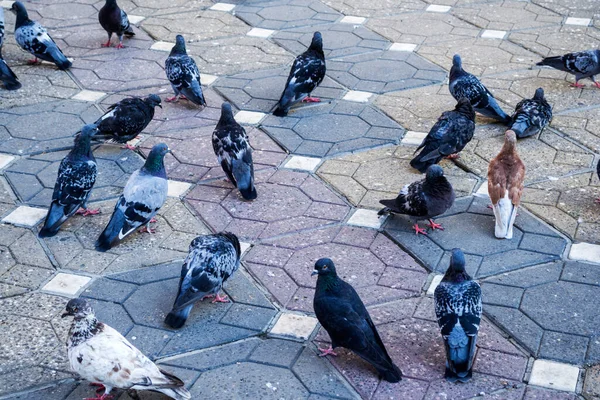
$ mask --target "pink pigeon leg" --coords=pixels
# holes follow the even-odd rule
[[[156,223],[157,221],[154,217],[150,219],[147,224],[138,231],[140,233],[147,233],[152,234],[156,233],[156,230],[152,228],[149,227],[149,224],[152,223]]]
[[[455,153],[451,154],[445,157],[447,159],[458,159],[460,158],[460,154],[458,153]]]
[[[600,204],[600,196],[599,198],[595,199],[595,203]]]
[[[313,102],[321,102],[321,99],[316,97],[310,97],[310,96],[305,98],[301,101],[304,102],[310,103]]]
[[[99,395],[101,394],[97,394],[97,396],[93,398],[84,398],[84,400],[109,400],[113,398],[113,396],[111,395],[105,394]]]
[[[221,296],[217,293],[214,297],[213,301],[210,303],[228,303],[229,301],[228,296],[226,295]]]
[[[216,296],[213,294],[209,294],[204,296],[199,300],[202,301],[205,299],[209,298],[213,298]]]
[[[38,58],[36,56],[35,58],[28,61],[27,64],[32,65],[38,64],[39,62]]]
[[[583,88],[586,86],[577,82],[574,83],[573,82],[570,86],[579,88]]]
[[[85,216],[94,215],[100,214],[100,209],[91,210],[89,209],[79,208],[76,212],[75,214],[77,215],[81,215],[85,217]],[[102,384],[98,384],[96,385],[100,385]],[[103,384],[102,387],[104,387]]]
[[[432,219],[429,219],[430,224],[429,222],[428,226],[433,230],[440,229],[440,230],[444,230],[444,229],[441,224],[439,224],[435,223]]]
[[[187,97],[185,95],[181,94],[178,96],[182,99],[188,100],[187,99]]]
[[[420,234],[427,235],[427,232],[423,229],[419,227],[417,223],[416,222],[412,229],[415,229],[415,232],[417,236]]]
[[[595,82],[594,80],[594,85],[598,88],[600,88],[600,82]]]
[[[136,147],[128,144],[125,144],[125,145],[120,148],[123,149],[127,149],[133,151],[137,150],[136,149]]]
[[[168,102],[176,102],[178,101],[180,96],[179,95],[175,95],[175,96],[165,98],[165,101]]]
[[[331,345],[326,349],[318,348],[318,350],[322,353],[318,355],[321,357],[323,357],[328,355],[337,356],[337,353],[335,353]]]

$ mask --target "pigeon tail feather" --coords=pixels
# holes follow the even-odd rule
[[[71,61],[69,61],[59,48],[55,45],[53,46],[49,46],[47,51],[52,60],[60,70],[65,70],[71,67],[72,65]]]
[[[251,166],[242,160],[232,159],[232,172],[235,178],[237,185],[237,187],[244,199],[249,200],[253,200],[257,198],[257,193],[254,185]]]
[[[488,107],[482,109],[480,108],[477,109],[478,112],[487,117],[502,121],[508,125],[513,119],[503,111],[498,104],[493,98],[490,98]]]
[[[124,213],[120,209],[116,208],[108,224],[97,240],[95,246],[96,250],[104,252],[110,249],[118,239],[119,233],[122,229],[126,222]]]
[[[436,163],[432,161],[424,161],[417,156],[418,157],[416,157],[410,161],[410,165],[415,169],[419,170],[419,172],[424,173],[430,165],[432,165]]]
[[[67,220],[68,216],[71,212],[66,212],[65,207],[59,204],[54,200],[51,205],[45,220],[44,225],[37,236],[42,237],[50,237],[56,235],[61,225]]]
[[[166,324],[175,329],[181,328],[185,323],[194,304],[191,304],[186,307],[176,310],[172,310],[166,317],[164,321]]]
[[[402,373],[400,369],[394,364],[392,364],[392,369],[387,369],[383,371],[378,371],[383,379],[389,382],[394,383],[401,381],[402,375]]]
[[[2,81],[4,85],[7,90],[17,90],[22,86],[17,77],[14,73],[2,58],[0,54],[0,81]]]
[[[551,57],[546,57],[536,64],[538,66],[549,66],[556,69],[564,71],[570,72],[565,66],[562,56],[555,56]]]
[[[497,204],[493,205],[493,209],[495,217],[495,236],[498,238],[512,239],[512,225],[516,216],[516,209],[509,198],[509,194],[506,190],[505,196],[499,200]]]
[[[281,107],[279,105],[276,110],[273,113],[273,115],[281,117],[287,116],[288,112],[288,111]]]
[[[176,400],[187,400],[191,399],[191,395],[188,390],[182,387],[178,388],[158,389],[153,389],[160,392]]]
[[[200,84],[196,81],[194,81],[191,87],[185,87],[180,89],[181,94],[185,95],[187,99],[198,105],[205,106],[207,105]]]
[[[528,137],[536,133],[537,131],[536,127],[531,126],[527,118],[527,116],[523,115],[524,116],[518,115],[514,122],[510,127],[510,130],[513,130],[518,138],[523,138]]]

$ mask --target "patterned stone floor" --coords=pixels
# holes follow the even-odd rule
[[[64,344],[69,322],[59,317],[69,297],[83,296],[91,299],[100,317],[166,369],[182,377],[195,399],[438,399],[567,400],[600,398],[600,213],[600,182],[594,171],[600,157],[600,91],[584,80],[585,89],[571,88],[572,75],[533,66],[541,57],[597,47],[600,39],[600,7],[595,0],[233,0],[120,0],[136,27],[124,50],[99,47],[105,36],[95,17],[103,1],[26,1],[30,16],[44,24],[74,65],[67,73],[47,63],[31,67],[13,40],[14,16],[6,11],[7,36],[2,53],[24,84],[20,91],[0,93],[0,399],[73,400],[91,396],[94,390],[70,373]],[[513,240],[501,242],[493,237],[493,218],[486,195],[487,164],[501,146],[504,127],[478,116],[476,133],[459,160],[440,162],[459,197],[451,210],[437,219],[446,229],[416,237],[407,217],[376,218],[380,198],[394,198],[402,186],[422,177],[408,165],[415,148],[442,112],[454,107],[445,79],[454,53],[461,53],[466,70],[482,77],[506,111],[542,86],[556,114],[550,126],[540,136],[520,141],[517,147],[527,167],[526,186]],[[121,98],[158,93],[163,99],[173,92],[164,74],[164,61],[177,34],[183,34],[201,71],[208,107],[201,109],[183,100],[175,104],[165,102],[141,137],[136,152],[113,145],[93,146],[100,173],[90,201],[102,214],[92,217],[73,216],[54,238],[38,239],[37,232],[51,195],[58,164],[72,144],[73,134]],[[316,348],[328,345],[329,338],[317,323],[311,308],[316,278],[309,276],[316,258],[333,257],[342,278],[353,284],[367,306],[392,357],[405,374],[398,385],[380,381],[370,366],[343,348],[335,358],[318,358]],[[485,317],[481,327],[473,382],[451,385],[443,379],[444,353],[433,310],[432,292],[447,267],[450,249],[461,246],[467,256],[467,270],[482,283]],[[176,292],[181,263],[194,236],[223,230],[233,231],[243,242],[242,268],[223,288],[232,300],[229,304],[197,303],[185,328],[175,331],[162,324]],[[166,142],[173,151],[166,159],[171,195],[159,213],[156,235],[135,234],[107,253],[98,253],[92,247],[130,173],[140,166],[153,144]],[[258,200],[245,203],[223,175],[212,151],[211,136],[223,101],[230,101],[248,133],[254,152]],[[314,93],[323,103],[298,105],[283,119],[271,116],[295,56],[307,47],[315,30],[322,31],[329,74]],[[119,391],[116,398],[131,400],[135,394]],[[159,399],[157,394],[140,393],[140,399]]]

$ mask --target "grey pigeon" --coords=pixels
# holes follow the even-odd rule
[[[221,116],[219,121],[213,133],[212,140],[213,148],[220,164],[223,170],[233,185],[237,187],[244,199],[249,200],[253,200],[257,198],[257,192],[254,183],[254,169],[252,155],[252,149],[249,144],[248,137],[243,127],[236,122],[233,116],[231,105],[225,101],[222,105]]]
[[[464,98],[460,98],[454,110],[444,112],[433,127],[415,152],[424,149],[409,163],[412,167],[424,173],[430,165],[439,163],[444,157],[449,158],[459,158],[458,154],[471,140],[474,134],[475,126],[475,113],[468,99]]]
[[[331,338],[331,346],[327,349],[320,349],[322,357],[329,354],[336,355],[333,351],[336,347],[344,347],[352,351],[373,366],[384,380],[394,383],[400,381],[402,377],[402,372],[392,361],[364,304],[352,286],[338,277],[335,266],[332,260],[327,258],[321,258],[315,264],[315,268],[312,275],[318,275],[313,304],[316,317]]]
[[[515,112],[512,117],[512,124],[509,130],[513,130],[518,138],[523,138],[535,135],[542,132],[545,127],[552,121],[552,108],[546,100],[544,96],[544,90],[538,87],[532,99],[525,99],[521,101],[516,105]]]
[[[86,204],[97,177],[97,165],[90,146],[90,138],[98,130],[94,124],[84,126],[80,134],[76,136],[73,148],[67,156],[61,161],[52,197],[52,201],[43,226],[39,233],[39,237],[47,237],[54,236],[65,221],[76,213],[81,213],[85,216],[97,214],[99,210],[88,210]]]
[[[202,91],[200,73],[194,60],[187,55],[185,41],[182,35],[177,35],[175,44],[165,62],[165,71],[175,93],[175,96],[166,99],[167,102],[176,102],[182,96],[197,105],[203,106],[207,105]]]
[[[67,345],[67,352],[70,368],[85,380],[103,385],[105,389],[103,395],[95,399],[101,400],[113,398],[109,395],[113,388],[156,391],[176,400],[190,400],[191,396],[181,379],[159,368],[117,331],[111,327],[97,320],[93,308],[87,300],[80,298],[70,299],[66,306],[66,312],[62,314],[62,318],[70,316],[74,318],[68,334]]]
[[[178,293],[171,311],[165,319],[165,323],[175,329],[181,328],[185,323],[195,302],[208,297],[214,297],[213,303],[218,302],[228,302],[227,296],[220,297],[219,293],[225,281],[239,268],[241,255],[240,243],[235,234],[224,232],[219,234],[199,236],[190,243],[188,255],[182,267]]]
[[[600,88],[600,83],[595,81],[595,75],[600,74],[600,50],[587,50],[585,51],[570,53],[560,56],[546,57],[535,65],[542,66],[548,66],[575,75],[576,82],[572,86],[581,88],[585,85],[577,83],[583,78],[590,78],[596,87]]]
[[[432,165],[427,169],[425,179],[420,181],[414,182],[403,187],[396,199],[384,200],[380,200],[380,203],[386,207],[378,212],[380,216],[392,213],[409,215],[414,223],[413,229],[415,229],[416,234],[427,234],[425,230],[419,227],[417,221],[424,219],[428,219],[431,224],[427,225],[433,229],[443,229],[441,225],[435,223],[432,219],[448,210],[453,205],[455,198],[455,194],[451,185],[443,174],[443,169],[438,165]]]
[[[65,56],[54,41],[47,32],[45,28],[38,23],[29,19],[27,12],[23,4],[17,1],[12,4],[11,10],[16,14],[15,35],[15,39],[22,49],[29,52],[35,56],[35,59],[29,62],[33,64],[38,63],[38,58],[47,61],[54,63],[59,69],[64,70],[68,69],[72,64]]]
[[[481,289],[478,283],[472,280],[465,270],[465,260],[463,252],[455,247],[451,253],[450,265],[440,283],[434,291],[435,312],[444,342],[447,357],[445,376],[449,382],[468,382],[472,376],[472,369],[476,348],[476,344],[482,312],[482,298]]]
[[[511,122],[511,118],[502,110],[489,90],[481,83],[477,77],[463,70],[461,58],[458,54],[453,56],[453,65],[450,72],[449,83],[449,90],[453,97],[458,100],[462,97],[468,98],[475,111],[489,118],[495,119],[507,124]]]
[[[143,99],[139,98],[126,98],[115,104],[111,105],[106,113],[95,122],[98,127],[98,133],[93,136],[93,140],[113,140],[119,143],[125,143],[137,137],[148,125],[154,117],[155,107],[162,107],[160,98],[157,94],[152,94]],[[133,149],[130,145],[125,147]]]
[[[305,52],[296,57],[289,74],[285,88],[278,103],[278,107],[273,114],[277,116],[286,116],[291,106],[296,103],[301,101],[310,102],[320,102],[321,99],[310,97],[310,93],[321,83],[325,76],[326,72],[326,66],[321,33],[315,32],[309,47]]]
[[[4,86],[8,90],[17,90],[22,86],[18,79],[16,75],[10,68],[5,61],[2,56],[2,48],[4,40],[5,34],[5,29],[4,12],[2,7],[0,7],[0,80]]]
[[[106,43],[102,44],[102,47],[109,47],[111,38],[113,33],[116,33],[119,39],[119,44],[115,47],[118,49],[123,48],[123,35],[126,35],[130,37],[135,35],[135,34],[131,26],[127,15],[117,4],[116,0],[106,0],[105,5],[99,10],[98,18],[101,25],[108,34],[108,39]]]
[[[170,151],[165,143],[159,143],[153,147],[144,165],[138,170],[134,171],[128,180],[124,188],[123,193],[117,201],[111,218],[108,224],[97,240],[95,248],[99,251],[107,251],[142,225],[146,225],[145,231],[152,233],[149,224],[167,199],[168,186],[167,177],[164,165],[164,156]]]

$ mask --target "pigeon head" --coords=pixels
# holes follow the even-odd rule
[[[455,110],[468,118],[473,121],[475,121],[475,111],[469,99],[465,97],[460,97],[462,98],[459,98],[455,107]]]
[[[231,105],[227,102],[223,102],[221,108],[221,116],[218,124],[229,125],[235,122]]]
[[[187,54],[186,49],[185,40],[183,36],[181,35],[177,35],[176,38],[176,42],[174,46],[171,51],[171,54]]]
[[[70,158],[77,158],[83,155],[90,157],[92,156],[90,147],[91,139],[94,135],[98,133],[97,125],[93,124],[89,124],[82,127],[81,131],[75,136],[73,149],[70,154]]]
[[[507,143],[511,145],[516,145],[517,140],[516,133],[512,130],[507,130],[505,133],[505,143]]]
[[[165,143],[160,143],[155,145],[154,145],[148,156],[142,169],[151,174],[157,176],[162,176],[166,179],[166,173],[164,167],[164,156],[171,151]]]
[[[535,93],[534,98],[534,99],[539,100],[543,100],[544,98],[544,92],[543,88],[538,88]]]
[[[444,175],[443,170],[439,165],[435,164],[434,164],[430,166],[429,166],[426,171],[426,180],[430,180],[438,178],[443,176]]]
[[[460,56],[461,55],[455,54],[453,57],[453,67],[462,68],[462,60]]]
[[[465,258],[464,254],[460,248],[454,248],[451,253],[450,260],[450,264],[442,280],[447,281],[456,282],[456,283],[468,280],[471,280],[471,278],[468,274],[465,269]]]
[[[17,27],[21,25],[21,24],[29,19],[27,11],[25,7],[21,2],[18,1],[13,3],[11,7],[11,11],[16,14],[17,18],[17,22],[16,25]]]
[[[322,36],[320,32],[316,31],[318,32],[314,32],[312,40],[309,49],[316,50],[320,52],[324,51],[323,50]]]
[[[73,316],[76,319],[80,319],[85,318],[89,315],[93,315],[94,311],[92,307],[88,301],[84,299],[80,298],[74,298],[69,301],[66,306],[66,312],[61,315],[62,318],[69,316]]]
[[[156,94],[152,94],[147,97],[146,96],[145,102],[149,105],[153,107],[159,106],[158,107],[162,108],[161,102],[161,98],[157,95]]]
[[[332,260],[328,258],[320,258],[315,264],[314,269],[311,275],[315,275],[324,276],[331,275],[335,276],[336,274],[335,266]]]

